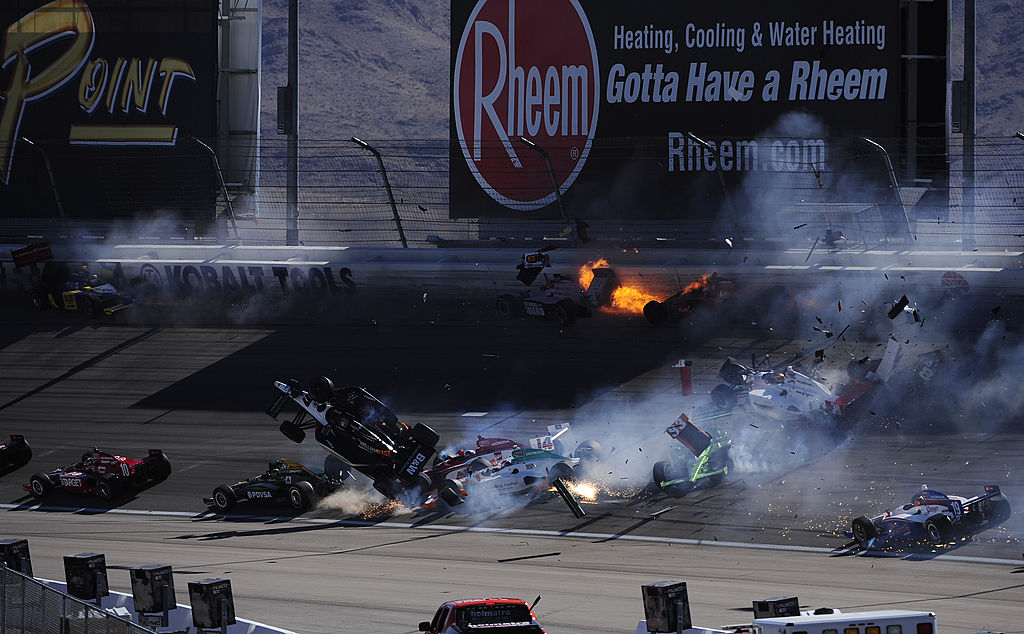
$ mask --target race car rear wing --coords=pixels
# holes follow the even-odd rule
[[[963,505],[967,509],[973,511],[978,507],[980,507],[983,502],[1001,495],[1001,491],[999,485],[986,485],[984,488],[984,493],[973,497],[966,500]]]
[[[689,419],[685,413],[681,413],[680,415],[665,431],[668,435],[678,441],[693,453],[695,457],[698,457],[706,451],[710,445],[712,440],[710,434],[698,427]]]

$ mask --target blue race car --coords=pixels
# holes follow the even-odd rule
[[[1009,502],[996,485],[984,486],[984,493],[969,498],[953,495],[947,495],[922,485],[921,491],[907,504],[872,517],[861,516],[852,521],[852,530],[848,533],[862,548],[870,548],[879,539],[897,539],[907,541],[926,541],[937,545],[951,542],[956,532],[971,533],[1000,524],[1010,517],[1011,511]]]

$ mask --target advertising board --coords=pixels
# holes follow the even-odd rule
[[[452,4],[451,211],[453,218],[557,213],[554,180],[568,205],[589,209],[599,207],[625,218],[695,216],[712,210],[716,197],[748,180],[748,175],[799,174],[812,181],[838,171],[849,155],[844,140],[862,136],[893,141],[904,133],[905,110],[902,3],[892,0],[834,3],[800,0],[784,3],[731,0],[716,3],[616,2],[501,0],[457,0]],[[944,83],[934,87],[939,101],[944,100]]]

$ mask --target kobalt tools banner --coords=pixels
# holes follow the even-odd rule
[[[190,137],[209,140],[216,135],[217,3],[211,0],[4,0],[0,10],[0,216],[64,216],[92,218],[133,214],[156,208],[212,208],[209,158],[202,155]]]
[[[451,206],[453,217],[514,215],[526,212],[553,213],[556,201],[553,179],[569,205],[599,207],[622,217],[677,217],[701,212],[680,210],[713,187],[720,191],[719,170],[735,185],[746,172],[821,172],[830,169],[830,137],[857,135],[891,138],[899,133],[901,94],[900,3],[896,0],[867,0],[843,3],[800,0],[784,3],[738,0],[704,3],[635,0],[628,2],[561,0],[455,0],[452,7]],[[687,132],[709,144],[700,145]]]

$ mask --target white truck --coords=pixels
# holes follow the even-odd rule
[[[728,626],[718,629],[693,627],[681,630],[682,634],[887,634],[936,634],[936,614],[931,612],[899,610],[882,610],[844,613],[837,610],[828,610],[828,613],[803,612],[800,616],[791,616],[755,619],[749,625]],[[640,621],[634,634],[650,634],[646,626],[646,621]]]

